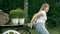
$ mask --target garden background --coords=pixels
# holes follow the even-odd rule
[[[46,23],[46,26],[50,33],[53,34],[59,34],[60,32],[60,10],[59,12],[60,8],[60,0],[28,0],[28,11],[26,11],[28,16],[26,17],[28,17],[26,21],[26,23],[29,23],[33,15],[38,12],[42,4],[46,2],[50,4],[50,8],[48,13],[47,14],[48,19]],[[24,11],[24,0],[0,0],[0,9],[4,11],[2,12],[8,13],[8,15],[11,10],[15,10],[17,8],[23,9]],[[35,34],[35,32],[38,33],[34,30],[30,30],[32,31],[32,34]]]

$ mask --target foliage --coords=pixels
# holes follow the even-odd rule
[[[11,18],[24,18],[25,14],[25,12],[21,9],[14,9],[16,10],[11,10],[10,13]]]
[[[46,2],[50,4],[50,8],[48,13],[47,14],[48,19],[47,22],[48,27],[55,27],[60,25],[59,21],[60,23],[60,0],[29,0],[28,3],[29,3],[28,6],[28,20],[29,18],[28,22],[30,22],[31,19],[34,14],[38,12],[42,4]],[[0,0],[0,9],[4,10],[4,12],[9,13],[10,11],[11,10],[15,10],[13,9],[19,8],[24,9],[24,0]]]
[[[28,12],[28,16],[31,21],[32,16],[39,11],[40,8],[42,4],[46,2],[50,4],[50,8],[48,13],[47,14],[48,19],[47,22],[48,27],[58,27],[60,23],[59,24],[60,20],[60,13],[59,8],[60,10],[59,1],[60,0],[29,0],[29,5],[27,6],[29,6],[28,10],[29,8]],[[30,21],[29,20],[29,22],[30,22]]]
[[[24,9],[24,0],[0,0],[0,10],[1,8],[4,12],[9,13],[11,9],[12,10],[18,8]]]

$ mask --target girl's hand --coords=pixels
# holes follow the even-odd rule
[[[28,23],[28,27],[32,28],[33,25],[30,23]]]

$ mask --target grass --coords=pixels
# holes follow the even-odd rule
[[[52,34],[60,34],[60,27],[56,28],[48,28],[49,33]],[[33,34],[37,34],[39,33],[35,30],[31,30],[31,33]]]
[[[49,33],[52,34],[60,34],[60,26],[58,27],[52,28],[48,28]],[[34,29],[29,31],[32,33],[30,34],[40,34]],[[3,29],[4,32],[8,30],[7,29]],[[19,30],[19,32],[20,32],[20,31]],[[11,32],[11,34],[12,34],[12,33]]]
[[[60,34],[60,27],[56,28],[48,29],[50,33],[51,34]]]
[[[60,27],[56,28],[58,27],[54,28],[48,28],[49,33],[52,34],[60,34]],[[31,32],[31,34],[40,34],[35,30],[30,30]],[[4,31],[8,31],[6,30],[4,29]],[[12,34],[12,33],[11,32],[11,34]]]
[[[49,33],[52,34],[60,34],[60,26],[58,27],[52,28],[48,28]],[[35,30],[30,30],[31,32],[31,34],[40,34]],[[7,29],[3,29],[4,32],[8,30]],[[11,24],[10,22],[9,26]],[[20,32],[20,31],[19,30],[19,32]],[[11,32],[11,34],[12,34],[12,33]]]

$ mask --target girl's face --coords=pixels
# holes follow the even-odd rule
[[[45,4],[44,9],[47,13],[49,9],[49,5],[47,4]]]

